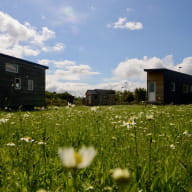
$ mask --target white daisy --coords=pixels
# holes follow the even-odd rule
[[[69,168],[79,168],[79,169],[88,167],[89,166],[96,155],[96,150],[92,147],[87,147],[83,146],[77,153],[74,149],[75,148],[69,147],[71,148],[59,148],[58,153],[62,163],[64,167]]]

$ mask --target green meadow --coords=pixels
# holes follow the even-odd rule
[[[168,106],[138,105],[126,105],[122,106],[112,106],[90,107],[82,106],[50,107],[44,110],[39,110],[28,112],[17,111],[17,112],[0,111],[0,191],[5,192],[35,192],[39,191],[56,192],[83,192],[88,191],[101,192],[105,191],[154,192],[188,192],[192,191],[192,105]],[[72,147],[77,151],[83,146],[93,146],[97,153],[90,165],[84,168],[68,168],[63,165],[58,154],[58,149],[62,147]],[[117,168],[126,169],[130,172],[130,179],[116,180],[112,178],[112,170]]]

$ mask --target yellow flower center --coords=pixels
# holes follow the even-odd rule
[[[76,162],[77,165],[81,163],[83,161],[82,157],[78,152],[74,152],[74,155]]]

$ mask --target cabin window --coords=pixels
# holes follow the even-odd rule
[[[15,78],[15,89],[21,89],[21,79],[19,78]]]
[[[183,87],[183,93],[187,94],[188,92],[189,94],[189,86],[186,84],[184,84]]]
[[[8,72],[18,73],[18,65],[17,64],[7,63],[5,65],[5,70]]]
[[[155,92],[155,86],[154,82],[150,82],[149,85],[149,92]]]
[[[30,91],[34,90],[34,81],[32,80],[28,80],[28,90]]]
[[[175,92],[175,82],[171,82],[171,91],[174,92]]]

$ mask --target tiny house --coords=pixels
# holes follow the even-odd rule
[[[44,106],[45,104],[45,70],[49,68],[48,67],[41,65],[28,61],[14,57],[3,54],[0,54],[0,107],[16,107],[23,106],[27,107],[32,108],[35,106]]]
[[[187,104],[192,103],[192,76],[190,75],[175,71],[164,68],[159,68],[157,69],[145,69],[143,70],[147,72],[147,87],[148,103],[165,104]]]
[[[97,89],[93,89],[95,90],[87,90],[86,94],[86,98],[85,99],[86,105],[90,106],[105,105],[114,105],[115,103],[115,91],[113,90]]]

